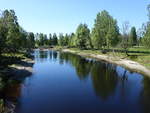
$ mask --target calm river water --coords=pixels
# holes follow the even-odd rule
[[[15,112],[18,113],[150,113],[150,79],[146,78],[139,74],[131,72],[119,66],[100,61],[93,60],[68,53],[62,53],[54,51],[40,51],[36,50],[34,54],[35,56],[35,63],[33,67],[34,71],[32,75],[24,80],[22,84],[16,84],[12,87],[12,91],[10,90],[8,95],[12,95],[17,98],[18,103],[17,104]]]

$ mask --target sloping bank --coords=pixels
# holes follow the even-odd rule
[[[142,65],[136,62],[130,60],[124,59],[122,59],[115,57],[110,56],[102,55],[87,53],[81,51],[79,52],[74,50],[66,49],[62,49],[63,52],[67,52],[75,54],[86,57],[90,57],[95,58],[99,60],[105,61],[107,62],[121,66],[133,72],[136,72],[146,76],[150,77],[150,70],[145,67]]]
[[[27,77],[28,73],[32,73],[33,72],[33,68],[34,60],[30,59],[23,59],[25,60],[20,60],[22,61],[18,62],[18,64],[12,65],[9,67],[12,68],[12,73],[14,73],[16,75],[20,75],[25,76],[26,75]]]
[[[10,65],[9,68],[4,70],[4,73],[6,73],[5,77],[6,75],[8,80],[9,81],[4,81],[7,82],[3,84],[5,84],[3,88],[1,89],[1,93],[0,93],[2,97],[1,96],[0,103],[0,113],[14,113],[14,112],[16,105],[16,101],[18,97],[16,97],[17,92],[18,88],[18,87],[15,89],[11,89],[16,87],[13,87],[17,85],[21,83],[20,82],[25,80],[25,78],[31,75],[33,71],[33,70],[32,66],[33,68],[34,60],[32,59],[27,58],[22,60],[21,60],[17,62],[15,63],[17,64]],[[14,93],[11,92],[14,91],[15,91],[15,96]],[[18,81],[19,82],[14,82],[14,81]],[[12,81],[12,83],[9,82]]]

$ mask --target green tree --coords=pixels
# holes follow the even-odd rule
[[[1,15],[0,20],[0,46],[1,50],[0,51],[3,51],[4,53],[4,50],[8,52],[16,52],[21,49],[26,47],[26,35],[27,37],[25,30],[23,30],[23,28],[19,25],[17,17],[14,10],[4,10]]]
[[[27,38],[28,34],[24,29],[20,27],[20,37],[21,39],[20,48],[25,49],[29,48],[28,45],[29,43],[27,41],[28,39]]]
[[[59,36],[58,45],[60,46],[64,46],[64,37],[62,33],[60,33]]]
[[[145,47],[150,48],[150,5],[148,5],[148,8],[147,6],[149,20],[147,23],[147,25],[145,27],[144,34],[144,38],[143,36],[142,42]]]
[[[75,34],[73,33],[72,32],[69,36],[68,46],[71,47],[75,47],[75,41],[76,37],[75,39]]]
[[[143,45],[148,48],[150,48],[150,24],[148,24],[147,27],[145,34],[142,40]]]
[[[56,46],[58,43],[58,39],[56,33],[54,33],[53,36],[52,41],[52,45]]]
[[[34,48],[35,46],[35,37],[33,32],[29,32],[27,38],[27,40],[28,44],[27,42],[28,48]]]
[[[134,27],[132,27],[130,33],[129,42],[131,45],[132,46],[136,45],[137,43],[137,39],[136,28]]]
[[[64,37],[64,46],[68,46],[69,40],[69,35],[67,33]]]
[[[35,45],[36,47],[40,46],[39,35],[39,33],[36,33],[35,36]]]
[[[52,44],[52,36],[53,35],[49,34],[48,45],[51,46]]]
[[[85,24],[80,24],[77,29],[76,32],[76,45],[77,47],[82,49],[87,48],[90,46],[90,31],[87,25]]]
[[[45,34],[41,33],[39,35],[39,46],[44,46],[44,35]]]
[[[1,54],[5,48],[6,44],[6,39],[7,35],[6,37],[7,30],[4,20],[3,21],[2,17],[0,17],[0,56]]]
[[[49,45],[48,40],[48,38],[46,34],[44,34],[44,45],[47,46]]]
[[[108,46],[106,47],[114,46],[118,43],[119,39],[118,38],[119,32],[119,28],[117,24],[117,21],[115,19],[114,20],[112,16],[110,16],[108,12],[104,10],[104,11],[101,12],[97,14],[97,16],[95,22],[94,27],[92,31],[92,43],[94,47],[94,48],[99,49],[103,47]]]
[[[104,37],[103,39],[102,34],[100,30],[95,28],[93,28],[91,36],[92,44],[94,48],[98,49],[102,48],[104,41]]]
[[[6,43],[8,49],[14,52],[16,52],[20,47],[21,40],[20,33],[20,27],[18,23],[17,16],[15,14],[14,10],[5,10],[3,13],[3,17],[2,17],[5,23],[5,26],[7,30]]]

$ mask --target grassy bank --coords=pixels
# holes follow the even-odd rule
[[[25,54],[27,53],[19,52],[21,53],[6,53],[1,55],[0,58],[0,89],[2,89],[5,85],[6,83],[7,85],[7,81],[12,80],[10,79],[15,77],[13,76],[15,76],[20,73],[22,72],[21,71],[25,72],[26,71],[24,70],[29,71],[31,72],[31,68],[34,62],[33,61],[31,58],[32,57],[26,57],[29,56]],[[23,73],[21,74],[19,75],[21,76],[25,73]]]
[[[58,50],[65,52],[68,52],[82,56],[95,58],[101,60],[111,63],[122,66],[123,67],[133,72],[136,72],[146,76],[150,77],[150,54],[140,53],[130,53],[130,54],[128,57],[125,53],[117,52],[108,52],[105,54],[102,53],[101,50],[81,50],[77,48],[68,48],[60,47],[56,47],[53,49]]]
[[[132,56],[128,56],[124,53],[114,52],[108,52],[105,54],[101,54],[103,53],[99,50],[81,50],[77,48],[68,48],[71,50],[75,51],[77,53],[81,52],[84,53],[90,54],[101,55],[105,55],[109,57],[113,57],[114,60],[124,59],[129,60],[131,60],[139,63],[144,66],[150,70],[150,54],[138,53],[130,53],[128,54]],[[141,48],[131,48],[128,50],[137,51],[150,51],[149,49]],[[63,48],[58,46],[54,49],[58,50],[65,49],[67,48]]]

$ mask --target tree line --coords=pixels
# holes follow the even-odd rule
[[[130,28],[129,30],[129,25],[126,21],[120,29],[117,23],[117,20],[112,17],[106,10],[104,10],[98,13],[95,20],[93,28],[91,30],[89,29],[87,24],[79,24],[75,32],[76,33],[66,34],[60,33],[59,35],[55,33],[47,35],[42,33],[38,33],[34,34],[35,33],[25,31],[18,23],[18,19],[16,15],[14,10],[5,10],[0,13],[0,56],[2,53],[9,52],[13,52],[11,53],[17,52],[21,50],[29,50],[32,48],[44,46],[57,46],[76,47],[82,49],[101,49],[106,48],[108,49],[112,47],[121,47],[125,49],[129,47],[140,45],[145,47],[150,48],[150,4],[147,9],[148,9],[149,19],[147,23],[143,24],[141,29],[137,31],[135,27]]]
[[[66,34],[61,33],[57,35],[56,34],[55,32],[52,36],[52,34],[49,34],[49,36],[42,34],[43,33],[37,34],[35,36],[36,42],[35,44],[37,47],[42,46],[54,46],[58,45],[59,46],[74,47],[82,49],[107,49],[115,47],[126,49],[130,47],[137,46],[144,46],[148,48],[150,47],[149,40],[150,42],[150,34],[149,36],[150,29],[149,25],[150,21],[145,24],[142,25],[142,28],[138,29],[140,30],[135,30],[137,29],[133,26],[130,30],[130,26],[128,22],[124,22],[122,25],[122,29],[121,27],[120,29],[117,23],[117,20],[112,17],[106,10],[104,10],[97,14],[93,28],[91,30],[89,29],[87,24],[82,24],[84,23],[79,24],[75,32],[76,33]]]

